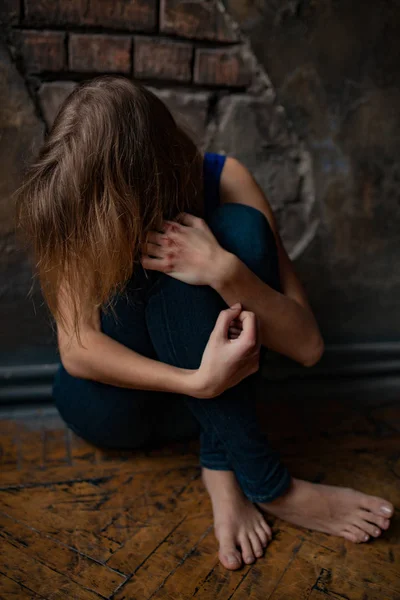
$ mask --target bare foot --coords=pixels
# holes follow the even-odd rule
[[[215,534],[219,542],[219,558],[224,567],[231,570],[235,570],[241,567],[243,563],[250,564],[263,555],[263,551],[272,537],[272,532],[259,510],[244,495],[232,471],[217,471],[203,468],[203,480],[211,498],[213,509]]]
[[[259,504],[261,509],[288,522],[318,531],[342,537],[356,543],[369,541],[370,537],[378,537],[382,530],[388,529],[394,510],[392,504],[380,498],[361,493],[352,489],[316,484],[293,478],[291,485],[287,493],[272,502]]]

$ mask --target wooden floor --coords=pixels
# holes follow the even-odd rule
[[[274,538],[263,558],[237,572],[227,572],[218,563],[216,542],[213,535],[210,504],[199,477],[196,443],[158,449],[148,453],[122,453],[104,452],[85,443],[63,427],[53,408],[5,413],[0,420],[1,449],[0,525],[0,599],[52,599],[177,600],[193,598],[197,600],[393,600],[400,599],[400,525],[395,516],[392,528],[379,539],[363,545],[354,545],[343,540],[293,527],[278,520],[273,521]],[[400,404],[380,398],[373,402],[354,397],[350,400],[269,401],[263,412],[270,436],[294,474],[316,481],[356,487],[362,491],[385,496],[400,508]]]

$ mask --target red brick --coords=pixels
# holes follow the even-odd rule
[[[157,0],[92,0],[88,3],[88,0],[25,0],[25,20],[30,23],[50,24],[59,25],[73,25],[102,26],[112,28],[125,29],[129,31],[154,31],[157,20],[156,14]]]
[[[238,33],[231,24],[229,19],[225,13],[221,3],[214,0],[200,0],[188,2],[187,0],[161,0],[160,9],[160,28],[163,33],[174,34],[190,38],[213,40],[232,42],[238,40]]]
[[[194,72],[194,82],[200,84],[221,86],[244,87],[250,83],[251,75],[243,59],[240,46],[236,46],[232,48],[210,49],[202,48],[196,49]]]
[[[169,40],[163,40],[158,38],[136,37],[134,43],[134,75],[141,78],[173,80],[187,82],[191,81],[191,65],[193,53],[193,48],[191,44],[174,42]]]
[[[63,70],[65,67],[66,56],[65,51],[65,33],[61,32],[47,31],[31,31],[20,31],[16,32],[16,40],[19,52],[23,59],[24,67],[28,72],[59,71]]]
[[[98,72],[129,73],[131,70],[131,40],[130,36],[114,36],[103,34],[71,34],[70,38],[69,53],[69,67],[71,71],[90,72]]]

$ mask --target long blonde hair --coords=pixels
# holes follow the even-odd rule
[[[30,167],[22,185],[16,193],[17,223],[32,247],[37,271],[45,299],[56,320],[64,319],[58,298],[60,284],[64,281],[72,293],[74,324],[77,328],[81,301],[84,293],[92,306],[108,306],[116,292],[122,291],[138,260],[140,248],[149,230],[159,228],[163,219],[174,219],[182,210],[201,215],[202,157],[195,144],[178,125],[163,102],[137,82],[118,76],[102,76],[78,85],[63,104],[34,164]]]

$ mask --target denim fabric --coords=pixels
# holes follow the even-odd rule
[[[55,381],[54,394],[59,411],[71,428],[82,437],[102,446],[131,448],[138,447],[157,439],[178,439],[195,433],[197,421],[201,429],[201,464],[210,469],[233,470],[246,496],[253,502],[269,502],[284,493],[290,484],[290,476],[258,426],[255,403],[254,385],[256,376],[251,376],[216,398],[206,400],[180,396],[119,388],[72,377],[61,366]],[[197,368],[219,312],[227,306],[214,290],[206,286],[191,286],[162,274],[139,271],[128,288],[126,296],[119,298],[116,307],[118,323],[111,314],[102,315],[102,329],[108,335],[141,354],[184,368]],[[273,234],[264,215],[252,207],[235,204],[227,204],[216,208],[208,218],[208,223],[222,246],[237,255],[259,277],[275,289],[279,289],[279,275],[277,251]]]

